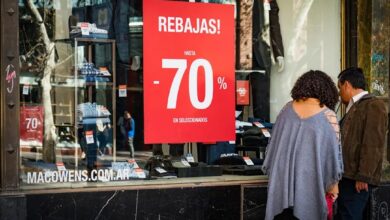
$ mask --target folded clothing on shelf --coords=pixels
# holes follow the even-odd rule
[[[92,82],[96,81],[101,82],[108,82],[111,80],[106,76],[111,76],[110,72],[108,71],[107,67],[99,67],[99,69],[95,67],[96,66],[92,63],[84,62],[80,68],[80,74],[84,77],[87,82]]]
[[[108,37],[108,32],[107,30],[98,28],[95,23],[81,22],[77,22],[77,26],[71,26],[71,30],[69,33],[69,37],[72,38],[79,37],[92,38],[107,39]]]
[[[109,81],[111,80],[106,77],[101,76],[89,75],[85,75],[82,77],[84,77],[86,82],[111,82]]]
[[[80,70],[81,74],[84,75],[99,75],[101,74],[99,70],[100,69],[95,68],[95,65],[92,63],[84,62],[81,67]]]
[[[78,115],[79,123],[86,124],[96,124],[96,121],[98,118],[102,120],[103,123],[110,123],[110,121],[109,117],[111,114],[106,107],[102,105],[98,105],[95,103],[91,103],[87,102],[89,103],[82,103],[78,105],[77,110]]]
[[[262,168],[263,160],[255,158],[250,158],[254,165],[248,165],[246,161],[242,156],[236,155],[232,155],[230,156],[226,156],[222,157],[215,161],[215,164],[217,164],[221,166],[224,174],[245,175],[262,175],[264,174],[262,170]]]
[[[108,38],[108,31],[103,29],[97,28],[95,23],[91,23],[93,24],[90,24],[90,33],[91,37],[96,38],[100,38],[104,39]]]

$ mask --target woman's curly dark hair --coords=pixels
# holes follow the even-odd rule
[[[338,91],[335,84],[331,78],[325,73],[321,71],[317,70],[310,70],[299,77],[291,91],[291,97],[295,100],[304,100],[308,98],[314,98],[319,99],[321,108],[324,105],[333,110],[334,110],[339,98],[338,97]]]

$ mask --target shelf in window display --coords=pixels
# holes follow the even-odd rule
[[[114,84],[110,81],[106,82],[100,81],[92,81],[88,82],[84,80],[86,79],[80,78],[77,83],[77,87],[82,88],[83,88],[86,86],[111,86]],[[73,80],[71,81],[70,81],[62,83],[52,83],[51,85],[54,87],[63,87],[74,88],[76,84],[75,85],[74,80]]]
[[[53,104],[53,103],[50,105],[57,107],[69,107],[72,105],[70,104],[60,104],[62,103],[58,104]]]
[[[110,82],[111,80],[107,77],[103,76],[89,75],[82,75],[84,80],[85,80],[86,83],[95,82]]]
[[[70,114],[53,114],[54,116],[59,117],[72,117],[72,115]]]
[[[114,43],[115,41],[115,39],[107,38],[94,38],[91,36],[86,36],[82,37],[78,37],[61,39],[56,39],[55,42],[60,43],[74,43],[74,41],[77,41],[79,43],[87,43],[85,44],[94,43],[101,43],[105,44],[110,43]]]

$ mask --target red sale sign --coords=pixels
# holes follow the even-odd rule
[[[207,142],[235,140],[235,110],[234,35],[235,31],[234,18],[234,5],[228,5],[180,2],[156,0],[143,0],[144,36],[144,99],[145,143],[172,143],[195,142]]]
[[[20,109],[20,140],[32,143],[31,142],[42,144],[43,138],[43,110],[42,106],[21,106]]]
[[[249,105],[249,99],[250,101],[249,92],[249,80],[237,80],[236,83],[236,89],[237,105]]]

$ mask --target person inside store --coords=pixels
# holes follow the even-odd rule
[[[335,84],[327,74],[318,70],[310,70],[299,77],[291,91],[292,100],[285,105],[280,112],[273,128],[272,136],[268,145],[263,167],[263,171],[269,176],[268,195],[266,209],[266,219],[313,219],[322,220],[332,216],[332,206],[337,197],[338,191],[338,182],[341,178],[343,170],[339,133],[339,125],[334,111],[338,98],[338,92]]]
[[[130,152],[130,158],[134,158],[134,147],[133,143],[135,131],[135,122],[130,113],[131,112],[125,111],[124,112],[123,116],[119,118],[118,123],[122,137],[122,144],[128,148]]]
[[[104,124],[102,120],[101,119],[97,119],[96,122],[96,128],[97,134],[96,134],[98,142],[98,152],[100,156],[104,156],[106,153],[107,145],[109,137],[109,133],[110,125],[109,123]]]
[[[388,116],[384,102],[366,91],[366,83],[363,71],[360,68],[352,67],[341,72],[338,77],[338,87],[341,100],[346,106],[346,113],[340,122],[341,132],[341,141],[343,153],[344,167],[344,172],[343,177],[339,184],[340,190],[339,198],[337,202],[338,209],[336,219],[352,219],[356,220],[363,219],[363,213],[369,198],[369,194],[373,187],[378,186],[381,178],[382,164],[385,148],[385,138],[388,124]]]
[[[88,175],[91,178],[87,181],[92,181],[96,178],[92,176],[93,175],[92,170],[96,169],[97,167],[97,163],[96,165],[97,159],[97,148],[98,150],[97,142],[97,136],[96,125],[92,123],[85,123],[87,124],[83,124],[83,128],[82,137],[84,146],[85,157],[87,165],[87,169]]]

